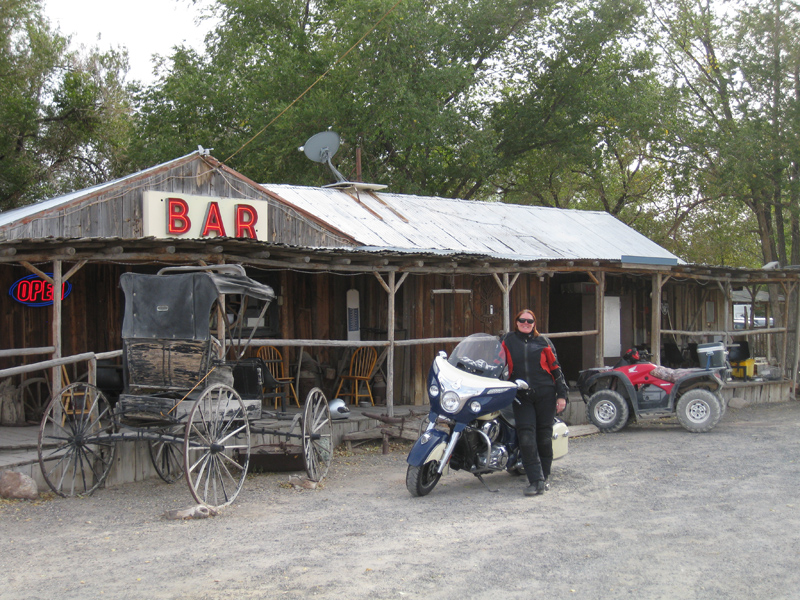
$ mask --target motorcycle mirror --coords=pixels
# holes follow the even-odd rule
[[[447,354],[445,351],[441,350],[438,352],[438,356],[444,359],[447,359]]]
[[[515,382],[518,388],[518,389],[527,390],[529,389],[529,385],[524,380],[518,379]]]

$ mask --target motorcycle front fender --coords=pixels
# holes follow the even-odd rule
[[[432,460],[441,460],[448,443],[450,437],[448,433],[440,430],[433,429],[428,431],[417,440],[409,453],[407,460],[408,464],[412,466],[421,466]]]

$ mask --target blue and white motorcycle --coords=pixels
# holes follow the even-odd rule
[[[469,471],[483,482],[482,475],[505,470],[514,475],[524,474],[514,422],[512,404],[518,389],[529,389],[525,381],[508,382],[508,368],[505,353],[499,338],[486,334],[473,334],[457,345],[449,358],[442,350],[432,364],[428,378],[428,394],[431,407],[426,428],[409,453],[406,485],[412,496],[425,496],[431,492],[448,469]],[[563,422],[557,419],[554,425],[554,458],[560,458],[567,453],[568,430]]]

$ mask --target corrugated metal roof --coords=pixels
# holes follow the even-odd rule
[[[380,251],[419,252],[443,255],[458,254],[477,255],[516,261],[567,260],[602,260],[621,261],[623,256],[674,260],[683,263],[680,259],[607,213],[596,211],[583,211],[401,194],[320,188],[273,184],[261,184],[266,190],[356,240],[362,251]],[[190,158],[194,153],[113,181],[0,214],[0,227],[47,212],[112,188],[132,178],[138,178]]]
[[[570,210],[521,205],[375,192],[361,192],[283,185],[261,184],[288,202],[313,214],[333,226],[350,235],[367,248],[476,254],[514,260],[577,260],[582,259],[621,260],[624,255],[680,260],[674,255],[606,212]]]

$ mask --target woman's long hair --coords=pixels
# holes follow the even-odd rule
[[[538,321],[534,312],[530,309],[524,309],[519,311],[514,318],[514,326],[516,331],[519,331],[518,323],[517,319],[518,320],[522,314],[528,313],[532,316],[535,321]],[[535,322],[532,330],[532,334],[536,337],[540,335],[536,326],[536,322]]]

